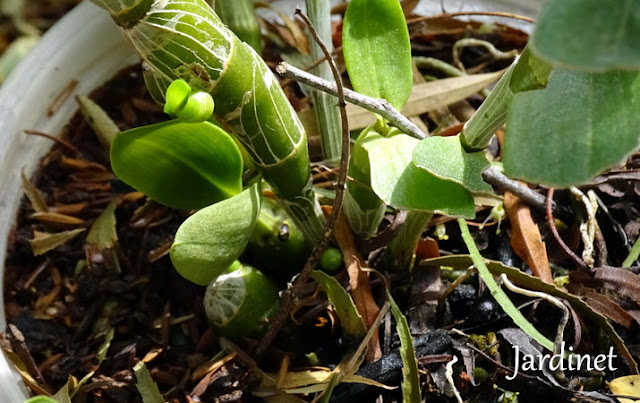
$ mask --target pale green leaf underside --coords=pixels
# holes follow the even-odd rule
[[[426,171],[419,168],[412,163],[412,154],[419,141],[408,136],[402,134],[387,138],[378,135],[369,137],[363,146],[369,153],[370,160],[371,184],[374,191],[386,204],[399,209],[416,210],[437,212],[451,216],[460,216],[472,219],[475,215],[474,201],[470,192],[460,185],[456,183],[440,179]]]
[[[504,166],[506,174],[513,177],[557,187],[564,187],[583,183],[604,170],[620,162],[637,147],[640,136],[640,79],[637,72],[585,73],[557,70],[552,75],[546,89],[522,93],[515,96],[508,112],[504,151]]]
[[[345,62],[350,79],[355,90],[368,96],[385,99],[398,109],[402,108],[410,94],[413,82],[410,41],[405,19],[400,5],[397,0],[352,0],[347,9],[343,23],[343,49]]]
[[[402,363],[402,368],[403,380],[401,386],[403,397],[403,403],[421,403],[421,386],[417,360],[412,338],[407,320],[402,312],[393,299],[390,293],[387,292],[392,313],[396,322],[396,328],[401,343],[400,352]]]
[[[183,223],[176,233],[174,242],[171,248],[171,260],[178,273],[189,280],[197,284],[206,285],[219,275],[237,259],[245,248],[260,210],[260,199],[258,187],[254,186],[231,198],[220,202],[196,212]]]
[[[136,381],[136,386],[141,396],[144,403],[165,403],[165,402],[156,384],[153,380],[150,373],[146,367],[144,361],[140,361],[133,367],[137,382]]]
[[[114,140],[111,151],[111,162],[113,170],[120,179],[155,200],[170,207],[181,209],[197,209],[238,194],[241,190],[242,158],[239,150],[233,139],[221,129],[208,122],[196,123],[187,123],[176,121],[171,121],[134,129],[119,133]]]
[[[366,330],[362,318],[358,312],[351,297],[335,278],[321,271],[313,271],[311,276],[320,286],[333,306],[339,318],[345,333],[357,340],[362,339],[366,334]]]
[[[534,50],[554,64],[560,67],[596,71],[623,69],[640,69],[640,55],[638,38],[640,38],[640,3],[636,0],[619,0],[608,2],[600,0],[554,0],[548,2],[541,10],[532,39]]]
[[[414,150],[412,158],[415,165],[441,179],[458,183],[471,192],[484,193],[491,193],[492,189],[482,178],[482,172],[490,166],[490,162],[486,158],[484,151],[469,153],[464,150],[458,136],[443,137],[435,136],[421,140]]]

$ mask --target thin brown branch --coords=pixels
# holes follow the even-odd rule
[[[403,132],[419,139],[425,138],[428,136],[412,122],[398,111],[385,100],[381,99],[372,98],[348,89],[343,89],[344,98],[351,103],[357,105],[375,113],[379,114],[389,121],[390,124],[398,128]],[[313,75],[286,63],[282,62],[276,68],[276,72],[286,78],[290,78],[303,83],[311,87],[333,95],[337,95],[338,91],[335,84],[317,77]]]
[[[517,181],[510,179],[500,172],[490,168],[486,170],[482,173],[483,179],[497,189],[504,192],[510,192],[540,212],[546,212],[546,201],[545,196],[523,185]],[[552,201],[552,209],[555,215],[564,221],[572,221],[572,214],[566,209]]]
[[[76,154],[79,153],[78,149],[70,143],[65,140],[42,132],[33,130],[24,130],[24,133],[30,135],[34,135],[46,138],[51,140],[65,147]]]
[[[573,260],[576,265],[583,270],[590,271],[590,269],[587,264],[574,253],[566,244],[562,239],[559,234],[555,226],[553,219],[553,215],[551,207],[552,202],[553,198],[554,188],[549,188],[546,199],[546,215],[547,223],[550,229],[554,239],[558,245],[571,260]]]
[[[323,235],[313,249],[302,270],[289,289],[285,290],[282,297],[282,306],[255,351],[256,361],[260,360],[271,345],[286,322],[292,309],[298,292],[306,283],[318,263],[322,253],[329,243],[329,239],[341,210],[348,168],[350,151],[350,141],[345,99],[343,86],[340,74],[330,52],[321,40],[309,19],[300,9],[296,9],[295,14],[302,18],[314,39],[322,50],[331,68],[337,90],[338,104],[340,110],[342,127],[342,145],[340,167],[336,189],[336,193],[331,213],[326,222]]]
[[[535,23],[535,20],[529,17],[524,16],[513,13],[505,12],[477,11],[464,11],[460,12],[444,13],[438,15],[417,17],[407,21],[408,26],[419,22],[428,21],[441,18],[450,18],[462,16],[485,16],[502,17],[515,19],[525,21],[531,23]]]

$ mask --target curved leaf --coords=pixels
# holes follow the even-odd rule
[[[396,322],[396,328],[401,343],[400,348],[400,352],[402,363],[402,370],[403,380],[401,386],[403,397],[403,403],[417,403],[421,402],[421,389],[420,376],[418,368],[418,364],[413,342],[407,319],[395,302],[388,290],[387,295],[389,300],[392,314]]]
[[[320,286],[333,306],[341,322],[344,333],[358,340],[362,338],[366,335],[366,331],[363,320],[356,307],[352,298],[342,285],[333,277],[321,271],[316,270],[312,272],[311,276]]]
[[[113,170],[120,179],[155,200],[170,207],[181,209],[198,209],[238,194],[241,190],[242,158],[238,147],[232,138],[221,129],[208,122],[196,123],[187,123],[176,121],[171,121],[142,127],[119,133],[114,140],[111,151],[111,162]]]
[[[413,151],[412,160],[417,167],[424,170],[441,179],[458,183],[471,192],[485,193],[491,193],[493,188],[482,179],[482,172],[490,166],[484,151],[469,153],[464,150],[458,136],[443,137],[433,136],[421,140]]]
[[[343,23],[343,49],[345,62],[350,79],[355,90],[368,96],[387,99],[396,109],[400,110],[407,100],[411,91],[413,81],[410,40],[406,23],[400,4],[397,0],[352,0],[347,8]]]
[[[244,250],[247,244],[260,210],[260,198],[258,186],[254,186],[233,197],[198,211],[190,217],[181,225],[176,233],[170,254],[173,265],[182,276],[197,284],[206,285],[227,269],[240,255]]]
[[[472,219],[475,215],[474,201],[470,192],[459,184],[441,179],[419,168],[412,163],[412,154],[419,141],[406,135],[402,134],[386,138],[379,135],[368,137],[363,146],[369,153],[371,168],[371,184],[374,191],[385,203],[399,209],[418,210],[442,213],[451,216],[460,216]]]
[[[560,67],[594,71],[602,71],[620,69],[640,69],[640,53],[638,49],[638,39],[640,35],[640,3],[636,0],[619,0],[604,3],[600,0],[556,0],[547,2],[542,9],[533,34],[532,43],[535,51],[555,65]]]
[[[515,95],[508,113],[504,149],[504,169],[508,176],[557,187],[564,187],[584,183],[602,171],[624,160],[639,145],[640,109],[640,74],[633,72],[587,73],[556,70],[551,76],[546,89],[526,92]]]

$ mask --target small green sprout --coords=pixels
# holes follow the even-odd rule
[[[189,85],[183,80],[175,80],[168,87],[166,93],[166,103],[164,108],[164,112],[170,115],[174,115],[179,119],[185,122],[195,123],[207,121],[212,116],[214,109],[214,101],[210,94],[202,91],[193,92]]]

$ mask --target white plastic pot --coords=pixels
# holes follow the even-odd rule
[[[136,62],[138,58],[125,43],[118,29],[105,12],[88,2],[79,5],[52,28],[0,88],[0,269],[4,269],[8,234],[16,218],[16,212],[23,193],[19,173],[23,168],[28,176],[36,168],[40,159],[52,145],[51,141],[43,138],[24,134],[26,128],[58,136],[62,129],[78,108],[73,97],[77,94],[85,95],[108,80],[119,70]],[[542,0],[465,0],[448,0],[443,2],[447,11],[472,10],[509,11],[528,16],[535,16]],[[28,396],[20,377],[4,355],[0,353],[0,403],[22,403]],[[52,104],[68,87],[73,80],[79,82],[52,116],[48,116],[47,112]],[[442,11],[438,1],[424,0],[417,11],[424,14],[436,14]],[[6,328],[4,308],[3,283],[0,292],[0,331]],[[529,30],[530,26],[520,21],[500,20],[520,29]],[[292,0],[282,0],[276,3],[292,4]],[[285,10],[291,7],[280,7]]]

